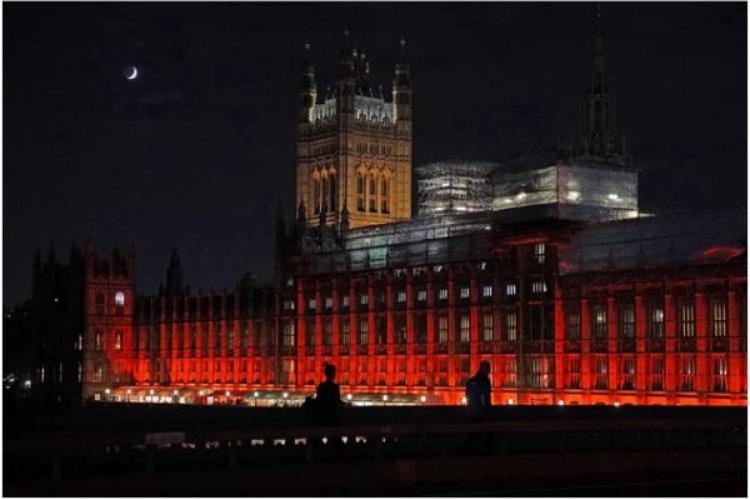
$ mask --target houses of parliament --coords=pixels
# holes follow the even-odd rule
[[[584,101],[581,139],[557,151],[496,162],[447,161],[413,167],[413,98],[408,50],[403,39],[391,82],[374,82],[365,51],[349,46],[340,51],[336,83],[324,89],[318,80],[308,46],[299,75],[296,124],[296,221],[276,220],[276,257],[273,283],[260,284],[247,274],[230,293],[196,295],[185,285],[179,255],[174,251],[158,294],[136,296],[136,248],[102,254],[90,243],[82,250],[72,248],[68,262],[37,252],[33,272],[32,338],[34,343],[33,396],[59,403],[79,403],[93,400],[211,404],[296,405],[313,392],[327,362],[335,365],[342,395],[354,404],[463,404],[465,382],[485,359],[490,362],[493,404],[746,405],[746,234],[744,212],[653,214],[638,209],[638,172],[630,164],[619,129],[605,68],[602,34],[594,34],[592,74]]]

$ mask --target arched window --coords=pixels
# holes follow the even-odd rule
[[[376,189],[377,178],[374,173],[370,175],[369,188],[369,193],[368,197],[369,201],[369,212],[376,212],[377,208],[376,200],[377,188]]]
[[[313,179],[313,199],[314,213],[317,214],[320,212],[320,195],[321,183],[320,179],[316,173]]]
[[[365,177],[364,173],[359,173],[357,180],[357,210],[363,212],[365,211]]]
[[[336,194],[336,179],[335,174],[329,173],[328,179],[329,189],[329,199],[328,204],[331,211],[337,211]]]
[[[388,214],[390,211],[389,207],[390,205],[390,182],[388,176],[383,176],[381,182],[381,213]]]
[[[125,296],[123,292],[118,290],[115,294],[114,298],[115,304],[115,308],[117,313],[122,313],[124,309],[125,301]]]
[[[330,208],[329,209],[330,187],[330,181],[328,177],[324,174],[321,181],[322,182],[322,186],[321,190],[322,194],[322,209],[324,212],[328,212]]]
[[[104,309],[105,301],[104,296],[101,292],[96,295],[96,311],[99,315],[104,313]]]

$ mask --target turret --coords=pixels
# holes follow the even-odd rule
[[[317,90],[315,76],[315,70],[310,58],[310,45],[305,43],[305,54],[299,78],[298,93],[298,123],[311,123],[312,111],[315,105],[317,98]]]
[[[397,121],[411,121],[412,117],[412,94],[410,72],[410,68],[406,58],[406,40],[402,37],[400,44],[400,54],[399,59],[395,66],[395,74],[393,82],[393,100],[395,107]]]
[[[176,295],[184,293],[183,272],[177,249],[174,248],[171,254],[168,267],[166,273],[166,293],[169,295]]]

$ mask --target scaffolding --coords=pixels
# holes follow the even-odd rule
[[[490,174],[499,165],[488,162],[462,162],[455,161],[433,163],[416,167],[418,198],[418,217],[453,214],[483,212],[492,210],[493,195]]]

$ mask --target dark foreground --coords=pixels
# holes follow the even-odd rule
[[[340,425],[333,427],[310,426],[298,409],[258,409],[223,407],[97,405],[64,413],[16,410],[5,413],[3,493],[10,496],[168,496],[369,495],[658,496],[743,496],[747,495],[746,408],[628,407],[498,407],[482,421],[472,420],[463,407],[361,408],[347,410]],[[147,433],[162,433],[149,436],[155,444],[145,445]]]

